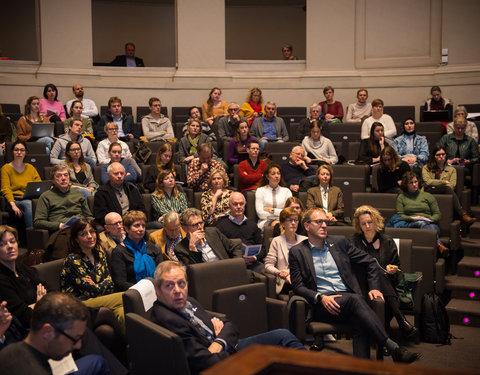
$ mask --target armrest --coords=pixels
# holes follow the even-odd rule
[[[265,272],[263,272],[263,276],[264,275],[266,279],[267,293],[267,297],[274,298],[278,297],[277,296],[276,293],[276,277],[273,275],[269,273]]]
[[[443,293],[445,289],[445,259],[441,258],[436,261],[435,266],[435,268],[434,289],[436,293]]]
[[[226,319],[228,318],[227,315],[222,313],[208,310],[204,310],[211,314],[216,316],[217,317],[222,319]]]
[[[460,228],[461,224],[459,220],[454,220],[450,225],[450,250],[455,251],[457,251],[460,247]]]
[[[266,300],[267,309],[268,325],[268,331],[280,328],[288,329],[288,327],[287,302],[267,297]]]
[[[413,292],[414,308],[413,310],[414,314],[420,313],[421,311],[421,301],[423,296],[422,295],[420,291],[422,290],[422,282],[423,274],[420,272],[416,272],[414,273],[418,274],[422,276],[416,283],[415,288]]]
[[[300,341],[304,342],[306,338],[307,313],[309,306],[308,302],[305,298],[295,295],[289,300],[287,307],[289,320],[289,324],[290,330]]]
[[[26,228],[27,245],[27,249],[29,250],[38,249],[44,249],[49,237],[49,233],[48,230],[42,229]]]

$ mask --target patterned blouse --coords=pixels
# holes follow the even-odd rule
[[[203,173],[201,173],[201,164],[198,158],[191,161],[188,167],[187,180],[188,187],[193,188],[194,191],[203,191],[208,189],[208,179],[211,171],[219,169],[224,171],[222,164],[218,161],[212,159],[209,165],[209,169]]]
[[[106,258],[101,250],[95,258],[95,264],[92,264],[89,258],[82,254],[71,253],[66,257],[60,277],[61,289],[63,293],[69,293],[80,299],[87,299],[110,294],[114,292],[114,284],[109,271]],[[88,284],[87,277],[89,275],[96,285]]]
[[[179,192],[177,198],[174,198],[173,194],[169,197],[166,193],[164,198],[161,198],[155,193],[152,194],[152,204],[154,211],[153,213],[155,222],[156,221],[170,211],[174,211],[180,214],[180,213],[188,208],[188,204],[184,192]]]
[[[230,212],[229,205],[229,201],[232,191],[227,189],[217,201],[216,204],[214,213],[210,215],[209,212],[212,207],[213,194],[211,190],[206,191],[202,193],[201,199],[202,217],[207,225],[213,223],[215,219],[213,218],[217,215],[222,214],[229,214]]]

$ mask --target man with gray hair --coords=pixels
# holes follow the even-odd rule
[[[235,135],[236,130],[240,122],[248,121],[244,117],[239,115],[240,107],[237,103],[231,102],[228,107],[229,116],[223,116],[218,122],[218,135],[221,142],[229,142]],[[224,150],[220,143],[218,148],[220,152]]]
[[[309,177],[313,178],[315,174],[315,169],[307,164],[312,161],[305,155],[305,150],[300,146],[294,146],[291,151],[288,162],[281,163],[281,173],[284,179],[287,186],[294,194],[298,194],[299,190],[300,182],[305,178]]]
[[[104,217],[105,222],[104,226],[105,230],[98,235],[100,245],[104,252],[110,256],[112,251],[118,244],[122,242],[125,236],[124,228],[123,227],[122,216],[116,212],[110,212]]]
[[[276,104],[273,102],[267,102],[265,106],[265,115],[254,120],[251,127],[251,132],[252,136],[259,140],[262,153],[266,143],[271,142],[287,142],[289,139],[287,128],[282,118],[275,116],[276,110]]]
[[[178,262],[178,259],[174,251],[176,245],[186,237],[186,233],[181,227],[179,214],[174,211],[169,211],[164,217],[162,221],[164,227],[152,233],[149,238],[149,241],[160,247],[164,259],[166,259]]]
[[[204,222],[201,211],[195,208],[189,208],[182,212],[180,218],[182,227],[187,236],[174,248],[175,254],[180,262],[186,266],[198,263],[215,261],[232,258],[242,258],[241,242],[236,243],[229,239],[215,227],[210,227],[204,228]]]
[[[134,210],[146,212],[142,197],[136,185],[130,182],[125,182],[125,169],[122,164],[115,162],[108,166],[107,171],[109,182],[99,187],[94,198],[94,216],[96,221],[104,226],[105,222],[105,215],[111,212],[115,212],[123,216],[129,211]]]
[[[310,107],[310,117],[301,120],[298,127],[296,132],[295,139],[298,142],[302,142],[305,137],[310,135],[310,127],[313,121],[319,121],[319,126],[321,127],[323,126],[323,122],[321,118],[321,109],[319,103],[313,103]]]

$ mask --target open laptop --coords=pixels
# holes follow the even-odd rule
[[[437,111],[423,111],[423,122],[449,122],[449,112],[448,110],[442,111],[444,110],[441,110]]]
[[[31,137],[33,140],[38,139],[44,137],[48,137],[53,138],[54,134],[54,130],[55,124],[51,123],[33,123],[32,126],[32,132]]]
[[[49,181],[39,181],[31,182],[27,183],[26,189],[22,198],[22,200],[25,199],[34,199],[39,198],[42,193],[49,190],[52,184],[51,180],[47,180]]]

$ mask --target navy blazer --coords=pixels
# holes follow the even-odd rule
[[[338,268],[341,277],[346,286],[356,293],[362,295],[361,289],[357,279],[353,273],[352,268],[352,263],[365,266],[370,290],[375,289],[380,291],[380,283],[378,275],[378,267],[375,259],[366,252],[353,246],[344,236],[327,236],[326,240],[330,247],[329,250]],[[307,299],[311,304],[315,304],[315,297],[317,293],[316,277],[311,250],[308,239],[298,244],[290,249],[289,256],[289,263],[291,280],[295,294],[299,295]]]
[[[152,309],[152,321],[164,327],[178,335],[182,339],[191,372],[195,374],[215,364],[228,357],[230,353],[224,350],[218,353],[211,353],[208,349],[211,343],[198,329],[177,310],[171,309],[157,300]],[[226,319],[218,318],[223,321],[224,325],[219,335],[214,337],[224,339],[233,349],[237,345],[238,337],[238,332],[233,323]],[[196,309],[195,316],[202,320],[214,333],[215,331],[211,319],[216,316],[207,312],[203,308],[194,298],[188,297],[188,301],[192,303],[194,309]]]
[[[126,67],[127,65],[127,56],[125,55],[117,55],[114,60],[109,64],[112,66],[122,66]],[[134,57],[135,61],[137,67],[143,67],[145,66],[142,58]]]

